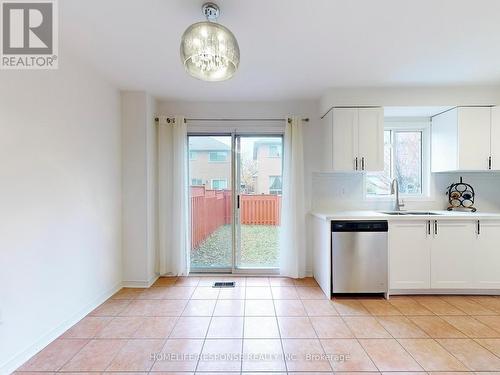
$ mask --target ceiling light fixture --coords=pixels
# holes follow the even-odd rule
[[[231,31],[225,27],[215,22],[220,14],[219,7],[213,3],[205,3],[202,7],[203,13],[207,19],[207,21],[195,23],[188,27],[182,36],[180,48],[181,59],[186,71],[192,76],[201,80],[208,81],[222,81],[231,78],[235,73],[238,68],[240,59],[240,53],[238,43],[235,37]]]

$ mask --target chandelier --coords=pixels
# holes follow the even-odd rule
[[[231,78],[235,73],[239,66],[240,56],[239,46],[235,37],[229,29],[215,22],[221,12],[215,3],[205,3],[202,8],[203,13],[207,19],[207,21],[195,23],[188,27],[181,38],[180,53],[182,62],[187,73],[196,78],[206,81],[222,81]]]

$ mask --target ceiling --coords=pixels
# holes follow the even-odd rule
[[[158,97],[167,99],[212,101],[227,100],[269,100],[318,99],[329,87],[378,87],[483,84],[500,84],[500,0],[308,0],[215,0],[221,8],[220,22],[232,30],[239,42],[241,53],[240,69],[231,80],[223,82],[202,82],[188,76],[183,70],[179,56],[179,44],[182,33],[190,24],[202,20],[201,7],[203,0],[60,0],[60,41],[63,52],[67,51],[93,66],[121,89],[144,90]]]

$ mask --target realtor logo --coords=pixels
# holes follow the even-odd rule
[[[32,0],[26,1],[1,0],[1,18],[2,27],[0,65],[1,69],[58,69],[58,29],[56,0]]]

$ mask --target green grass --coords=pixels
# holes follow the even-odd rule
[[[278,267],[278,257],[279,227],[275,226],[255,225],[241,225],[241,263],[237,266],[250,267]],[[231,259],[232,255],[231,242],[231,225],[224,225],[217,230],[202,243],[198,248],[191,251],[191,267],[196,268],[231,267]]]

